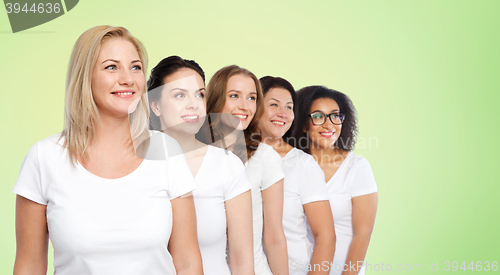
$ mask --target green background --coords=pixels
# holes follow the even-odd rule
[[[395,273],[396,264],[422,264],[423,273],[428,273],[428,263],[439,263],[439,273],[444,273],[444,261],[467,262],[467,268],[471,261],[500,261],[500,217],[498,160],[500,84],[500,1],[415,0],[411,1],[189,1],[95,1],[83,0],[70,12],[52,21],[13,35],[6,12],[0,12],[0,85],[2,97],[0,101],[1,132],[0,159],[1,178],[0,185],[0,274],[11,274],[15,256],[15,196],[11,191],[17,177],[23,157],[34,143],[62,130],[64,121],[64,88],[70,52],[78,36],[90,27],[103,24],[125,26],[146,45],[150,59],[149,69],[164,57],[175,54],[199,62],[210,78],[217,69],[230,64],[237,64],[251,70],[259,77],[266,75],[280,76],[289,80],[297,89],[307,85],[320,84],[342,91],[350,96],[359,112],[361,142],[355,152],[370,160],[379,189],[379,206],[376,223],[367,256],[368,264],[392,264],[393,272],[372,271],[367,274]]]

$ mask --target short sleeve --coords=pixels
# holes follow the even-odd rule
[[[355,172],[351,186],[350,191],[351,197],[355,197],[372,193],[377,192],[377,188],[376,184],[371,167],[369,163],[366,159],[363,158],[355,164]]]
[[[263,156],[262,161],[263,162],[261,167],[264,171],[263,172],[263,176],[262,181],[261,190],[265,190],[280,180],[284,178],[284,173],[282,163],[282,159],[280,155],[270,146],[266,145],[268,147],[265,151]]]
[[[326,185],[324,173],[320,167],[317,163],[312,157],[309,156],[303,164],[303,169],[301,175],[301,181],[299,184],[299,194],[302,204],[307,204],[312,202],[319,201],[329,200],[329,194],[327,190]]]
[[[232,173],[231,174],[231,178],[226,182],[224,190],[224,200],[226,201],[231,199],[251,189],[252,186],[247,176],[245,167],[241,161],[237,156],[230,152],[228,156]]]
[[[196,188],[196,184],[193,176],[185,159],[184,155],[180,146],[176,140],[165,134],[162,136],[165,143],[165,148],[167,148],[167,168],[169,184],[168,183],[169,193],[170,199],[174,199],[178,197],[186,194],[192,191]]]
[[[43,205],[47,205],[48,203],[43,194],[43,190],[40,169],[39,163],[39,159],[38,144],[33,145],[25,157],[22,164],[18,179],[17,180],[12,191],[17,194],[30,200]]]

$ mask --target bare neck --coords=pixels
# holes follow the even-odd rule
[[[263,135],[262,138],[262,142],[263,142],[273,147],[274,150],[279,153],[281,157],[284,157],[289,151],[293,149],[293,147],[285,142],[281,137],[279,138],[268,136]]]
[[[188,155],[192,152],[196,151],[196,150],[206,146],[205,144],[201,142],[196,139],[194,134],[187,134],[182,132],[174,131],[163,131],[167,134],[176,140],[179,144],[180,145],[183,152]]]
[[[320,166],[334,164],[332,163],[337,163],[339,159],[343,160],[348,153],[348,151],[336,148],[320,148],[313,146],[310,150],[311,155],[313,156],[320,165]],[[342,162],[341,160],[340,163]]]

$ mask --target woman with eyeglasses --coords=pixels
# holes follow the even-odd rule
[[[297,91],[297,101],[299,105],[294,136],[300,149],[313,155],[323,171],[325,176],[334,221],[336,236],[336,246],[334,259],[329,273],[346,275],[365,274],[362,266],[368,247],[375,220],[378,201],[377,188],[370,165],[366,159],[353,153],[357,131],[357,122],[356,111],[351,100],[345,94],[322,86],[309,86]]]

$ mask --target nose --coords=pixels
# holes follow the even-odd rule
[[[120,74],[119,83],[121,85],[130,86],[134,84],[134,79],[131,72],[128,70],[121,70]]]
[[[243,99],[245,98],[240,98],[239,103],[238,101],[239,105],[238,108],[241,110],[246,110],[244,111],[248,110],[248,104],[247,100]]]
[[[281,107],[279,110],[278,114],[276,115],[279,117],[283,118],[287,118],[287,114],[285,108],[286,107]]]
[[[333,129],[334,125],[331,121],[330,118],[327,117],[325,122],[322,126],[323,128],[328,129]]]
[[[198,107],[199,102],[198,101],[196,97],[190,94],[188,97],[188,100],[186,108],[189,109],[197,109]]]

